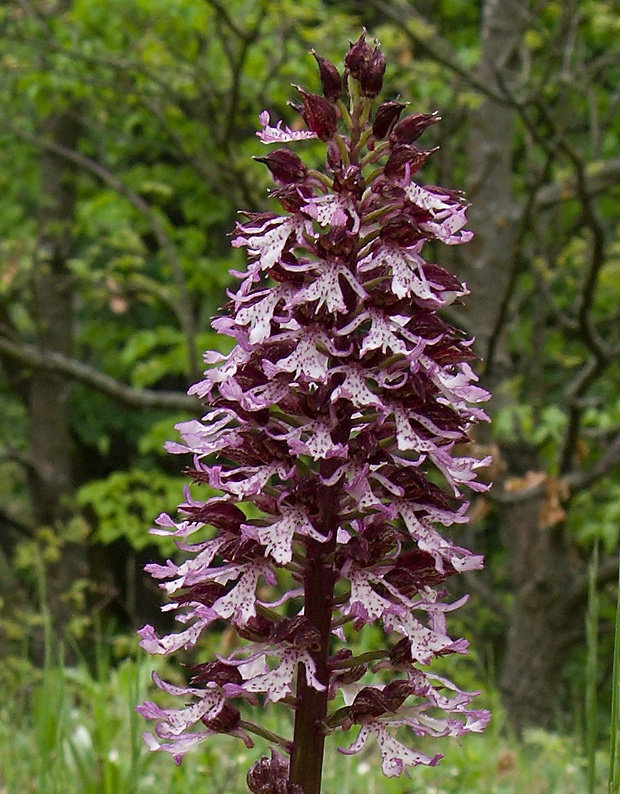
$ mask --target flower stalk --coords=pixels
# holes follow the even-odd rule
[[[184,707],[166,709],[148,701],[137,708],[156,728],[144,737],[151,749],[169,752],[178,763],[189,749],[217,734],[233,735],[252,747],[252,732],[267,738],[281,748],[252,765],[246,781],[253,794],[320,794],[325,740],[334,731],[355,732],[344,754],[358,753],[369,739],[378,743],[384,775],[396,776],[419,764],[435,765],[441,757],[420,753],[397,741],[393,732],[405,726],[415,735],[456,736],[483,729],[490,715],[470,707],[472,696],[429,669],[435,656],[466,651],[467,641],[448,636],[446,615],[467,599],[449,603],[444,582],[450,575],[481,568],[483,559],[445,537],[438,527],[457,527],[467,521],[464,489],[484,491],[475,471],[490,461],[459,454],[474,423],[487,418],[479,404],[489,396],[475,384],[470,343],[441,317],[441,310],[466,295],[466,287],[439,265],[427,262],[420,253],[429,239],[452,245],[467,242],[465,201],[458,192],[421,184],[416,175],[433,151],[412,145],[439,118],[437,114],[402,115],[405,104],[386,100],[375,109],[386,63],[378,44],[371,48],[364,33],[345,56],[344,73],[315,53],[323,95],[298,88],[305,131],[271,124],[266,110],[261,116],[260,141],[280,147],[257,159],[270,170],[283,212],[250,213],[235,229],[232,245],[248,249],[248,264],[223,315],[212,322],[215,330],[236,340],[229,356],[207,351],[204,379],[190,388],[207,406],[204,419],[177,425],[183,443],[168,443],[169,452],[193,454],[189,476],[218,494],[202,501],[188,490],[177,519],[162,513],[152,533],[173,536],[186,560],[146,566],[172,600],[182,630],[160,638],[150,625],[140,630],[142,648],[165,656],[196,645],[204,631],[224,620],[236,630],[239,641],[229,655],[191,667],[187,686],[174,686],[154,676],[157,687],[184,700]],[[274,735],[253,714],[271,702],[293,711],[293,738]],[[321,139],[327,148],[325,170],[313,171],[286,144]],[[385,643],[355,654],[346,646],[369,623],[383,628]]]

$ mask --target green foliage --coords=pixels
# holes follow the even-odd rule
[[[525,441],[540,449],[543,454],[550,462],[555,459],[566,425],[566,415],[558,405],[552,405],[544,406],[537,415],[534,406],[522,403],[514,403],[499,411],[494,418],[494,428],[497,439],[504,441],[518,439]]]
[[[245,788],[245,773],[252,760],[267,751],[261,738],[252,751],[231,737],[217,737],[188,755],[178,768],[163,754],[149,752],[140,737],[145,725],[133,708],[149,694],[152,662],[135,658],[135,645],[124,660],[116,657],[107,637],[97,637],[94,644],[94,657],[90,665],[84,660],[74,667],[62,667],[49,658],[43,671],[35,671],[26,664],[3,668],[0,691],[0,791],[48,794],[154,794],[161,791],[176,794],[207,789],[212,794],[237,794]],[[424,739],[418,749],[431,754],[438,750],[447,754],[438,768],[415,768],[410,779],[385,779],[381,774],[377,747],[370,747],[361,756],[345,757],[333,747],[328,748],[324,778],[325,790],[356,794],[526,794],[536,791],[558,794],[583,794],[585,761],[572,740],[540,731],[529,731],[521,748],[505,736],[500,705],[495,702],[493,727],[483,735],[469,734],[458,744]],[[265,728],[285,734],[290,726],[274,723],[275,711]],[[158,674],[168,676],[164,660],[159,661]]]
[[[179,495],[187,481],[179,477],[171,477],[155,469],[149,470],[134,469],[127,471],[115,471],[106,478],[92,481],[81,487],[77,494],[77,502],[79,506],[91,512],[96,520],[95,539],[106,544],[122,538],[126,539],[136,551],[150,544],[157,544],[163,554],[170,554],[175,547],[169,539],[152,536],[145,531],[159,512],[175,512],[179,499]]]
[[[620,483],[610,480],[599,483],[592,489],[579,493],[573,501],[569,517],[570,527],[577,543],[584,548],[590,548],[598,539],[606,554],[612,554],[617,550],[620,538]]]

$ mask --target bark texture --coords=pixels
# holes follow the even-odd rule
[[[486,0],[482,17],[480,78],[499,99],[486,98],[472,116],[468,156],[470,180],[467,197],[473,202],[468,214],[475,236],[466,253],[466,280],[471,291],[466,307],[470,331],[476,338],[477,351],[483,358],[483,385],[495,394],[491,411],[497,411],[505,397],[495,389],[510,372],[510,361],[502,339],[502,305],[513,286],[511,282],[518,255],[518,230],[522,209],[517,203],[513,188],[513,133],[515,110],[500,98],[515,90],[519,81],[521,41],[530,17],[528,0]],[[550,521],[548,513],[550,494],[539,487],[528,497],[498,505],[500,531],[506,548],[514,598],[500,677],[500,689],[511,726],[519,734],[527,725],[555,726],[560,672],[568,649],[567,634],[583,613],[572,598],[577,563],[563,529],[562,520]],[[515,449],[501,449],[508,477],[514,478],[544,469],[533,451],[515,456]],[[504,484],[497,482],[495,487],[500,491]]]
[[[73,612],[67,597],[67,590],[76,579],[86,576],[87,572],[85,544],[66,539],[68,523],[74,514],[72,500],[74,489],[70,416],[71,381],[64,374],[42,368],[32,370],[28,394],[32,459],[30,474],[34,526],[49,528],[57,539],[58,558],[49,566],[46,586],[49,608],[56,633],[60,636]],[[35,327],[36,346],[45,353],[70,356],[72,352],[74,315],[72,277],[67,264],[73,247],[72,230],[75,204],[74,173],[63,158],[44,150],[41,154],[41,202],[38,213],[38,238],[34,264],[32,311]],[[43,124],[42,134],[73,149],[79,136],[79,125],[70,111],[49,116]]]
[[[559,726],[562,711],[559,694],[562,670],[572,643],[584,620],[585,600],[580,592],[585,566],[575,552],[562,522],[552,523],[553,480],[547,479],[546,484],[516,504],[503,504],[500,514],[502,539],[507,550],[514,598],[499,683],[500,690],[511,726],[519,736],[527,726],[538,726],[553,729]]]
[[[471,116],[468,152],[469,180],[467,195],[472,204],[468,212],[469,227],[476,233],[465,254],[465,279],[472,293],[468,296],[466,310],[470,327],[476,338],[477,350],[489,366],[489,348],[498,322],[501,303],[509,285],[519,211],[513,188],[513,145],[514,111],[507,104],[487,98]],[[527,0],[486,0],[482,16],[480,79],[500,97],[504,86],[513,87],[518,78],[520,42],[528,19]],[[506,368],[506,356],[500,348],[498,355],[501,370]]]

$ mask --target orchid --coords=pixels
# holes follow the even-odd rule
[[[248,213],[233,232],[233,246],[247,248],[248,269],[234,274],[239,283],[215,329],[236,341],[229,356],[207,352],[204,379],[190,389],[207,406],[204,419],[177,425],[183,443],[168,444],[170,452],[194,455],[189,475],[218,493],[202,502],[187,492],[177,518],[161,515],[153,532],[172,536],[187,559],[147,567],[169,596],[183,629],[161,639],[150,625],[140,629],[141,644],[149,653],[168,654],[193,647],[213,623],[224,621],[236,630],[240,642],[228,656],[193,666],[187,687],[175,687],[155,677],[158,687],[185,700],[184,708],[164,709],[149,702],[137,709],[155,724],[155,735],[147,734],[148,747],[169,752],[178,762],[190,748],[216,734],[234,735],[251,747],[253,735],[267,736],[279,749],[254,764],[247,776],[249,791],[264,794],[319,794],[325,738],[338,731],[352,732],[341,752],[356,753],[369,741],[379,744],[384,775],[393,776],[439,760],[402,744],[405,729],[415,736],[455,736],[484,729],[490,714],[471,707],[472,696],[427,669],[435,656],[466,652],[468,642],[448,636],[446,615],[466,600],[448,603],[444,581],[456,573],[481,569],[483,558],[453,543],[437,527],[457,527],[467,521],[464,488],[479,492],[489,487],[476,479],[477,469],[490,461],[462,453],[473,423],[487,418],[480,405],[489,395],[475,383],[470,342],[441,316],[441,310],[468,294],[465,285],[439,265],[425,261],[421,251],[429,240],[452,245],[468,242],[464,197],[456,191],[422,184],[416,175],[431,153],[412,145],[438,114],[401,115],[406,105],[389,100],[372,109],[382,84],[386,61],[378,45],[371,47],[364,33],[346,54],[343,73],[317,54],[323,96],[299,89],[304,130],[271,123],[268,111],[261,113],[259,139],[268,146],[322,140],[326,148],[326,169],[314,172],[289,148],[277,148],[259,159],[271,171],[283,212]],[[293,737],[267,732],[252,715],[271,701],[294,712]],[[370,623],[384,631],[384,647],[354,657],[346,639]]]

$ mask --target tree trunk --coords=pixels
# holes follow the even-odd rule
[[[553,522],[553,480],[547,479],[547,488],[514,505],[504,505],[500,515],[502,538],[507,549],[514,595],[514,601],[499,684],[502,698],[511,726],[519,736],[527,726],[557,728],[561,718],[559,685],[562,671],[575,629],[583,625],[585,605],[585,599],[575,598],[575,585],[583,580],[584,566],[575,553],[565,532],[563,521]]]
[[[48,605],[55,630],[60,635],[73,613],[67,592],[71,584],[87,574],[85,545],[67,537],[68,523],[74,515],[72,500],[74,488],[71,453],[70,406],[70,382],[64,375],[42,369],[33,369],[29,391],[29,410],[32,466],[30,478],[34,524],[52,531],[59,558],[49,564],[46,580]],[[38,238],[34,264],[32,313],[34,318],[36,344],[42,351],[57,352],[68,356],[72,354],[74,309],[73,303],[72,277],[67,265],[72,249],[72,226],[74,219],[74,174],[63,158],[44,150],[41,154],[41,202],[38,213]],[[78,125],[70,112],[50,116],[44,123],[42,133],[66,147],[75,147],[79,132]]]
[[[468,151],[469,180],[467,195],[472,204],[468,212],[469,226],[474,232],[474,239],[466,246],[464,277],[472,293],[468,296],[466,309],[470,327],[476,338],[476,349],[486,362],[487,370],[493,365],[495,383],[508,365],[501,346],[497,349],[499,362],[488,360],[493,335],[499,319],[501,303],[509,284],[519,210],[513,191],[513,142],[514,110],[505,104],[486,98],[471,117]],[[503,86],[513,87],[517,79],[519,63],[519,46],[528,19],[527,0],[488,0],[484,3],[481,36],[480,78],[494,92],[501,96]]]
[[[567,604],[571,603],[576,566],[560,520],[548,521],[548,493],[542,487],[533,496],[499,506],[501,534],[506,547],[514,598],[500,678],[500,688],[510,724],[518,734],[528,725],[551,727],[556,722],[559,675],[569,644],[566,640],[574,620],[582,620],[582,614],[568,614]],[[483,384],[493,392],[509,373],[510,362],[501,335],[501,306],[511,287],[511,274],[515,261],[516,231],[521,211],[514,196],[512,162],[514,110],[507,104],[487,98],[472,115],[469,147],[470,199],[469,224],[476,236],[466,248],[465,278],[471,291],[466,308],[469,328],[476,338],[476,349],[483,358]],[[518,81],[520,42],[529,20],[528,0],[486,0],[482,17],[480,78],[499,98],[506,89],[512,90]],[[502,449],[509,478],[542,471],[534,453],[529,450],[526,462],[513,448]],[[506,396],[495,395],[490,411],[497,411]]]

